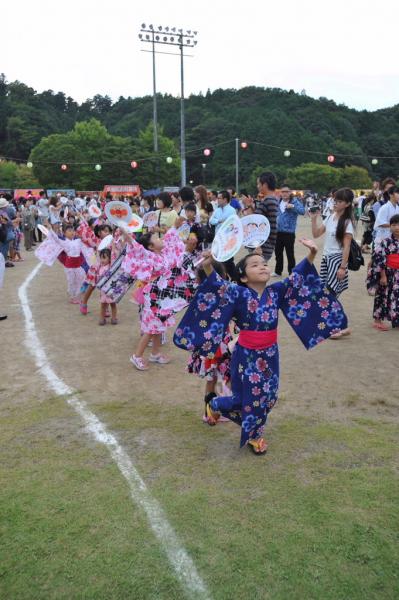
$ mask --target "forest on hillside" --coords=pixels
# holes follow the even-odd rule
[[[354,110],[326,98],[315,99],[288,90],[246,87],[238,90],[226,89],[188,97],[185,102],[187,162],[187,177],[198,183],[205,179],[207,184],[226,185],[235,181],[235,138],[249,142],[246,150],[240,149],[240,182],[247,184],[253,181],[253,173],[263,168],[274,170],[281,181],[294,168],[307,163],[317,163],[327,166],[327,155],[335,155],[334,167],[356,166],[364,168],[372,178],[399,175],[399,105],[371,112]],[[128,178],[155,184],[176,184],[179,179],[178,158],[180,127],[180,100],[170,95],[158,94],[158,116],[163,144],[156,169],[151,144],[152,96],[120,98],[114,102],[107,96],[97,95],[80,104],[63,93],[49,90],[40,93],[20,82],[8,82],[2,74],[0,80],[0,156],[23,162],[33,159],[35,174],[42,185],[59,183],[55,170],[59,170],[58,162],[104,162],[100,144],[94,154],[87,143],[86,154],[74,152],[72,137],[64,138],[81,122],[100,123],[104,128],[96,127],[103,140],[103,146],[113,147],[114,151],[105,155],[110,164],[105,171],[90,174],[86,184],[100,184],[104,179],[123,182]],[[134,173],[121,164],[130,164],[129,157],[147,160],[147,175],[140,174],[140,167]],[[53,172],[37,170],[33,158],[38,162],[50,154],[54,163]],[[159,161],[165,161],[165,155],[173,157],[174,165],[171,171],[159,166]],[[52,140],[53,146],[47,142],[47,151],[43,151],[43,139]],[[204,148],[212,149],[209,158],[203,155]],[[79,176],[77,167],[68,177]],[[111,165],[119,157],[121,165]],[[284,156],[284,150],[290,150],[290,157]],[[370,162],[378,156],[378,164]]]

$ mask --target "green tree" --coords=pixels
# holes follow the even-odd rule
[[[271,165],[267,167],[256,167],[251,174],[249,178],[247,183],[243,183],[245,184],[240,187],[247,187],[247,191],[251,193],[256,193],[257,187],[257,179],[262,172],[271,171],[276,177],[278,187],[279,186],[286,181],[287,173],[287,167],[284,165]]]
[[[96,118],[89,121],[77,123],[72,131],[64,134],[54,134],[42,139],[40,143],[31,151],[30,159],[34,165],[34,172],[44,187],[74,187],[81,190],[100,189],[107,183],[119,184],[129,184],[134,182],[130,163],[137,152],[132,140],[109,134],[104,126]],[[61,164],[67,164],[67,171],[61,170]],[[102,166],[100,172],[95,169],[96,163]]]
[[[4,146],[6,139],[6,135],[7,113],[8,109],[7,96],[7,84],[5,76],[2,72],[0,75],[0,148]]]
[[[154,156],[153,143],[153,124],[151,121],[144,130],[140,132],[137,141],[137,160],[139,164],[136,175],[137,182],[142,188],[146,189],[159,186],[170,186],[179,185],[180,179],[180,169],[181,165],[178,151],[174,142],[164,134],[163,128],[159,126],[158,133],[158,157]],[[166,161],[167,156],[172,158],[172,164]]]
[[[336,154],[335,167],[357,166],[365,168],[374,177],[398,176],[399,172],[399,105],[376,111],[356,111],[326,98],[315,99],[286,90],[249,86],[241,89],[219,89],[204,95],[192,95],[185,101],[186,121],[187,169],[190,179],[200,182],[203,174],[202,163],[206,163],[206,181],[221,186],[231,185],[235,179],[235,137],[249,142],[248,149],[240,153],[240,181],[247,185],[257,165],[271,165],[277,174],[307,163],[326,163],[328,154]],[[96,118],[106,127],[110,135],[122,137],[135,147],[141,130],[145,130],[152,115],[152,96],[137,98],[119,98],[114,104],[108,96],[96,95],[79,105],[63,93],[49,90],[40,93],[18,81],[8,83],[4,76],[0,76],[0,156],[26,160],[30,152],[41,140],[52,134],[63,134],[71,130],[76,123]],[[141,179],[149,185],[163,184],[161,162],[155,170],[145,163],[152,161],[152,146],[149,142],[142,165],[139,154],[133,156],[140,164],[139,168],[128,175],[122,166],[107,172],[107,181],[127,181]],[[180,133],[179,100],[169,94],[158,94],[158,119],[164,135],[178,146]],[[210,158],[204,160],[203,150],[206,146],[215,150]],[[169,184],[174,176],[174,161],[166,175]],[[377,165],[370,164],[373,157],[381,157]],[[284,149],[292,150],[289,158],[284,157]],[[65,184],[71,171],[61,176]],[[103,171],[95,181],[100,182]]]
[[[287,181],[292,188],[299,189],[307,189],[323,193],[327,192],[332,188],[338,188],[341,184],[341,170],[332,166],[313,163],[306,163],[302,165],[288,170],[287,177]]]
[[[368,172],[365,168],[360,167],[356,166],[345,166],[341,171],[341,176],[340,187],[349,187],[353,189],[359,189],[364,188],[369,189],[372,185],[372,181]]]
[[[36,188],[40,187],[39,181],[34,176],[31,169],[24,165],[11,161],[0,161],[0,188]]]

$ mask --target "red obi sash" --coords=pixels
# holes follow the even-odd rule
[[[277,328],[272,330],[266,331],[240,330],[238,339],[238,343],[243,347],[249,349],[262,350],[271,346],[277,343]]]
[[[219,346],[213,358],[211,359],[206,358],[204,366],[205,366],[205,369],[209,370],[213,365],[217,365],[220,361],[223,355],[222,351],[220,346]]]
[[[63,263],[65,268],[77,268],[81,267],[83,263],[83,258],[81,254],[80,256],[76,257],[72,257],[66,256],[65,258],[65,262]]]
[[[391,268],[392,269],[399,269],[399,254],[390,254],[388,255],[387,256],[387,267]]]

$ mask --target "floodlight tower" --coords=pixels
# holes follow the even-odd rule
[[[139,35],[139,39],[143,42],[151,43],[153,56],[153,79],[154,101],[153,117],[154,119],[154,152],[155,150],[155,145],[158,149],[157,130],[157,116],[156,93],[155,66],[155,45],[160,44],[178,47],[180,52],[180,76],[181,82],[180,105],[180,121],[181,125],[180,140],[181,170],[181,186],[186,185],[186,161],[185,138],[185,122],[184,99],[184,49],[193,47],[197,45],[197,31],[179,29],[175,27],[167,27],[159,26],[155,29],[152,24],[147,26],[143,23]]]

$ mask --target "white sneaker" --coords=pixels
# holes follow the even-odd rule
[[[129,360],[137,369],[142,371],[147,370],[148,370],[148,367],[142,358],[134,355],[132,355],[129,359]]]
[[[170,362],[170,358],[162,354],[155,355],[151,354],[150,353],[149,360],[150,362],[162,364],[167,364]]]

